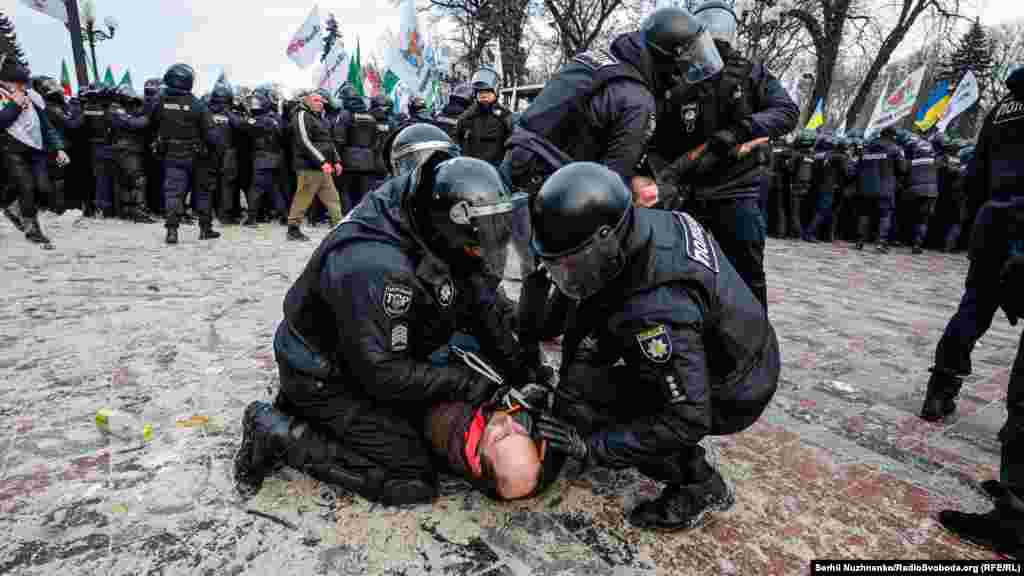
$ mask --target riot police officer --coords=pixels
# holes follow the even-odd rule
[[[374,169],[368,186],[369,190],[375,190],[389,177],[389,167],[386,159],[392,134],[395,129],[395,125],[393,121],[391,111],[393,104],[389,98],[383,95],[378,95],[371,98],[370,113],[376,121],[376,130],[374,144]]]
[[[814,168],[814,153],[813,148],[817,139],[816,133],[812,130],[802,130],[794,143],[794,149],[790,159],[789,170],[791,183],[789,203],[789,218],[790,226],[789,237],[794,238],[805,238],[804,225],[804,217],[805,199],[809,196],[813,182]]]
[[[424,163],[434,154],[442,152],[450,157],[456,157],[461,155],[461,151],[441,128],[430,124],[421,123],[408,126],[397,133],[390,143],[390,147],[386,158],[390,168],[390,176],[394,178],[413,171]]]
[[[773,229],[775,238],[786,238],[789,190],[790,184],[789,165],[793,156],[792,147],[783,139],[777,139],[773,140],[771,171],[771,187],[769,192],[770,220],[774,225]]]
[[[488,66],[477,71],[472,80],[472,86],[477,100],[458,117],[455,140],[463,150],[464,155],[482,159],[496,166],[500,164],[504,156],[504,143],[512,131],[511,113],[497,101],[498,79],[496,72]]]
[[[971,372],[969,355],[974,344],[990,324],[996,306],[1002,306],[1013,325],[1024,315],[1020,294],[1024,287],[1024,206],[1024,192],[1020,185],[1024,173],[1020,161],[1024,152],[1024,67],[1016,67],[1005,80],[1010,93],[994,106],[982,126],[977,145],[977,182],[993,198],[979,211],[971,244],[971,260],[964,297],[937,351],[933,377],[943,372],[948,388],[942,388],[942,382],[930,383],[922,416],[930,419],[947,415],[955,409],[954,400],[958,386],[950,382],[950,370],[957,376]],[[1006,400],[1008,417],[998,436],[1002,446],[1000,479],[986,481],[981,485],[995,500],[995,509],[985,515],[946,511],[940,513],[939,520],[947,529],[966,539],[1019,559],[1024,555],[1024,342],[1022,338],[1009,380]]]
[[[970,263],[963,295],[957,311],[950,320],[937,346],[921,417],[930,421],[938,421],[952,414],[956,408],[955,400],[962,386],[963,378],[972,372],[971,354],[975,345],[988,329],[998,308],[1002,305],[1009,313],[1012,303],[1020,300],[1020,294],[1001,292],[999,278],[1003,267],[1011,256],[1024,253],[1024,243],[1021,210],[1023,191],[1020,185],[1024,172],[1020,159],[1024,150],[1024,68],[1019,68],[1005,80],[1010,93],[993,108],[986,118],[979,136],[975,152],[972,186],[993,199],[984,205],[975,218],[969,248]],[[1009,315],[1012,324],[1016,324],[1016,317]]]
[[[857,208],[858,224],[856,249],[861,250],[868,239],[873,219],[877,222],[878,232],[878,253],[888,253],[888,239],[891,227],[897,177],[902,170],[904,155],[902,150],[893,139],[893,131],[887,128],[868,142],[865,147],[858,166]]]
[[[463,83],[456,86],[449,96],[448,102],[440,112],[434,117],[434,122],[450,136],[454,140],[457,135],[457,131],[458,119],[472,103],[474,94],[472,86],[467,83]]]
[[[488,399],[498,386],[490,379],[462,364],[434,365],[428,357],[437,349],[447,345],[457,327],[465,328],[479,339],[484,354],[510,383],[523,382],[508,309],[498,310],[496,303],[509,238],[512,212],[527,209],[526,194],[510,195],[496,169],[484,162],[440,153],[413,171],[393,179],[370,195],[325,238],[284,300],[285,321],[279,324],[274,345],[281,374],[281,389],[272,412],[254,403],[245,411],[243,444],[235,461],[236,479],[241,487],[256,488],[269,468],[283,455],[286,463],[324,481],[342,485],[369,499],[392,505],[428,501],[436,494],[434,464],[422,431],[422,410],[438,402],[463,400],[474,406]]]
[[[90,201],[85,211],[85,215],[113,216],[114,187],[117,170],[111,138],[111,127],[109,119],[109,107],[113,100],[113,91],[105,86],[88,91],[83,94],[84,110],[83,108],[84,125],[90,147],[91,158],[95,179],[94,197]]]
[[[147,133],[145,163],[145,171],[147,179],[147,192],[146,192],[148,211],[155,214],[163,214],[162,171],[162,166],[159,158],[154,149],[155,135],[151,129]],[[147,116],[155,107],[162,85],[162,78],[150,78],[144,84],[144,104]]]
[[[241,125],[241,130],[249,136],[253,170],[247,203],[247,213],[243,226],[254,227],[259,223],[261,211],[264,202],[270,202],[278,214],[287,211],[287,205],[279,188],[282,166],[282,153],[280,140],[282,136],[283,126],[280,118],[266,95],[260,92],[254,92],[249,99],[248,109],[251,116]]]
[[[822,135],[816,144],[815,151],[815,171],[814,186],[816,190],[814,215],[804,231],[803,240],[810,242],[816,242],[819,229],[826,224],[830,225],[827,230],[831,230],[831,221],[836,217],[833,210],[834,200],[838,189],[844,182],[847,172],[846,155],[839,147],[835,138],[829,135]]]
[[[239,178],[239,158],[235,135],[242,123],[241,115],[233,109],[234,97],[232,89],[227,84],[217,84],[212,91],[209,99],[210,123],[207,139],[210,144],[210,160],[212,170],[209,174],[206,182],[209,188],[209,195],[216,207],[218,218],[223,225],[239,223],[241,213]]]
[[[519,118],[506,145],[506,154],[500,168],[516,188],[535,194],[548,176],[562,166],[573,161],[589,161],[603,163],[631,186],[639,201],[647,205],[655,201],[657,192],[651,179],[636,176],[648,142],[654,132],[656,120],[656,94],[661,94],[672,84],[672,76],[677,73],[690,74],[699,79],[721,67],[721,61],[710,40],[690,13],[678,8],[664,8],[654,12],[644,22],[641,30],[618,36],[607,50],[596,50],[579,54],[559,70]],[[525,354],[525,362],[540,366],[540,339],[546,324],[547,297],[551,284],[543,269],[536,269],[529,248],[529,221],[517,223],[515,235],[524,278],[519,304],[520,342]]]
[[[779,82],[763,65],[750,62],[734,49],[738,22],[730,5],[720,0],[709,0],[694,11],[699,29],[708,32],[715,42],[703,50],[718,52],[724,65],[695,76],[687,76],[673,88],[667,102],[660,109],[650,158],[654,166],[671,162],[705,145],[704,157],[693,175],[675,175],[676,181],[687,181],[691,192],[684,205],[713,233],[738,271],[762,303],[767,307],[767,291],[764,268],[765,225],[759,202],[761,186],[769,176],[765,153],[759,149],[739,153],[739,147],[748,142],[775,138],[790,132],[796,125],[800,110]]]
[[[180,63],[171,66],[163,76],[164,92],[158,97],[150,118],[156,135],[164,173],[164,202],[166,214],[166,244],[177,244],[179,217],[184,210],[183,201],[189,190],[196,196],[201,228],[200,239],[215,239],[220,237],[220,233],[213,230],[209,187],[203,180],[203,171],[208,170],[209,161],[203,153],[205,149],[204,139],[209,132],[211,121],[209,112],[192,93],[194,72],[190,66]]]
[[[408,117],[406,122],[417,123],[424,122],[428,123],[432,121],[425,99],[419,96],[414,96],[409,100],[408,109]]]
[[[667,530],[691,529],[701,524],[710,512],[727,510],[735,500],[720,474],[711,467],[698,443],[704,436],[734,434],[755,423],[776,391],[780,367],[778,343],[765,309],[738,274],[713,237],[689,213],[633,208],[629,191],[616,173],[594,163],[574,163],[560,169],[546,181],[532,205],[532,245],[562,292],[579,301],[579,313],[565,335],[562,366],[554,410],[559,420],[545,419],[538,425],[550,448],[586,462],[613,468],[638,468],[641,473],[668,485],[656,500],[640,504],[628,516],[637,527]]]
[[[938,168],[935,150],[930,142],[920,137],[911,136],[903,147],[908,166],[906,173],[906,186],[904,190],[904,197],[907,204],[906,219],[911,223],[912,245],[912,253],[921,254],[938,195]]]
[[[148,120],[143,114],[144,102],[128,84],[117,87],[117,99],[110,104],[109,112],[112,147],[115,153],[116,177],[120,214],[122,218],[141,223],[151,223],[156,222],[146,208],[145,195],[147,184],[144,161]]]
[[[59,132],[65,145],[65,152],[71,155],[73,146],[73,133],[82,127],[83,119],[82,113],[78,100],[73,98],[71,102],[66,101],[62,86],[56,79],[47,77],[41,82],[37,90],[43,97],[46,105],[46,115],[51,126]],[[48,170],[53,187],[53,198],[46,199],[51,210],[59,214],[63,212],[69,203],[76,204],[71,199],[66,197],[66,184],[71,167],[57,162],[55,153],[48,156]]]
[[[345,132],[345,146],[340,150],[344,169],[342,177],[343,183],[343,192],[348,198],[347,208],[350,209],[358,204],[369,190],[370,180],[376,168],[375,157],[375,146],[377,138],[377,120],[369,111],[364,100],[350,85],[342,91],[342,100],[345,110],[339,120],[339,125]]]

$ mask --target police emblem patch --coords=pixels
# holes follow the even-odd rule
[[[455,293],[454,285],[451,279],[445,279],[438,288],[438,302],[442,308],[448,308],[452,303],[454,299]]]
[[[653,362],[658,363],[666,363],[670,358],[672,354],[672,344],[667,331],[664,325],[659,325],[636,334],[636,339],[644,356]]]
[[[684,212],[675,212],[676,217],[684,230],[686,235],[687,244],[686,248],[687,254],[691,259],[703,265],[713,272],[717,274],[719,270],[716,254],[709,235],[692,216]]]
[[[412,289],[406,286],[397,284],[386,284],[383,297],[383,306],[386,314],[391,318],[395,318],[404,314],[410,309],[413,297],[413,293]]]
[[[402,352],[408,349],[408,327],[402,323],[397,323],[392,327],[391,336],[391,352]]]
[[[699,114],[698,109],[698,103],[691,103],[682,106],[681,111],[681,118],[685,125],[687,133],[693,133],[695,130],[695,124]]]

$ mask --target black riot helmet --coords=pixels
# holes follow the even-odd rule
[[[472,101],[474,96],[474,91],[471,85],[466,83],[462,83],[455,87],[449,98],[450,101],[468,108]]]
[[[427,107],[425,100],[422,97],[414,96],[410,98],[408,106],[408,113],[410,117],[415,117],[426,111]]]
[[[714,40],[723,41],[731,46],[735,46],[737,37],[738,20],[732,5],[724,0],[705,0],[693,13],[706,27],[708,32]]]
[[[224,84],[217,84],[213,89],[210,95],[210,102],[219,106],[226,107],[230,106],[234,99],[234,95],[232,89],[228,86]]]
[[[342,86],[338,93],[339,98],[343,101],[348,101],[354,98],[359,98],[358,93],[353,85],[349,84],[344,84],[346,85]]]
[[[500,80],[496,71],[491,66],[483,66],[475,73],[471,80],[472,87],[475,92],[488,91],[497,92]]]
[[[143,100],[130,85],[125,84],[117,87],[116,92],[116,99],[125,106],[141,104]]]
[[[656,11],[646,18],[642,25],[642,30],[646,46],[654,57],[655,61],[669,61],[673,62],[687,83],[694,84],[713,76],[723,69],[724,63],[705,24],[683,8],[667,7]]]
[[[495,167],[483,160],[467,157],[448,158],[444,152],[435,152],[427,161],[413,172],[410,180],[413,184],[412,213],[417,227],[430,247],[450,265],[456,273],[475,273],[480,272],[499,277],[504,274],[506,258],[512,251],[511,243],[513,223],[518,219],[527,218],[528,196],[524,193],[511,194]]]
[[[547,179],[533,202],[531,220],[533,230],[531,246],[545,264],[553,281],[565,295],[577,300],[582,300],[594,295],[621,273],[625,265],[625,257],[622,247],[632,212],[632,195],[619,176],[604,166],[588,162],[576,162],[562,167]]]
[[[250,112],[254,115],[259,115],[267,112],[273,109],[273,105],[269,97],[264,93],[260,91],[255,91],[248,97],[248,107]]]
[[[446,132],[431,124],[417,123],[406,127],[399,131],[391,143],[389,150],[386,154],[391,176],[395,177],[412,171],[422,165],[436,152],[445,152],[450,159],[461,155],[461,150],[451,139]]]
[[[158,78],[151,78],[146,81],[144,85],[144,95],[147,99],[155,97],[159,92],[162,82],[162,80]]]
[[[45,76],[35,78],[33,88],[42,96],[48,100],[56,98],[63,102],[64,91],[60,83],[54,78]]]
[[[179,63],[173,65],[166,71],[162,82],[168,87],[185,92],[192,92],[195,74],[191,66],[183,63]]]

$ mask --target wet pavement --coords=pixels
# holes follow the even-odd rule
[[[41,218],[57,249],[48,253],[31,246],[6,221],[0,222],[0,485],[0,574],[332,574],[449,575],[804,574],[811,558],[995,558],[992,554],[947,535],[935,521],[937,510],[950,507],[981,512],[991,507],[977,483],[998,476],[997,432],[1005,417],[1005,390],[1019,335],[1000,314],[974,354],[975,373],[965,383],[957,419],[940,426],[916,418],[935,344],[958,301],[967,265],[965,255],[857,252],[849,244],[826,245],[770,240],[767,252],[770,314],[780,339],[784,365],[779,393],[760,422],[742,434],[704,441],[724,476],[737,491],[737,505],[695,532],[670,534],[637,531],[625,521],[623,513],[661,487],[632,471],[571,471],[540,499],[504,504],[491,502],[455,479],[446,479],[434,505],[399,509],[376,506],[287,469],[268,480],[256,498],[243,502],[233,492],[229,464],[239,437],[242,408],[253,399],[271,399],[277,382],[270,338],[281,316],[282,297],[316,245],[286,242],[284,227],[225,228],[222,240],[199,243],[197,227],[182,228],[182,245],[165,247],[162,228],[108,220],[77,220],[72,213]],[[100,435],[93,420],[97,408],[122,409],[155,426],[155,439],[144,445]],[[546,353],[557,362],[558,348],[550,345]],[[315,241],[328,229],[308,230]]]

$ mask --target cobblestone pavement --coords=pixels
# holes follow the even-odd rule
[[[236,498],[230,481],[230,459],[239,436],[242,408],[253,399],[270,399],[277,381],[270,336],[281,316],[282,296],[317,244],[285,243],[283,227],[227,228],[219,241],[200,243],[196,227],[184,228],[181,246],[164,247],[161,226],[77,219],[70,212],[59,218],[44,214],[43,225],[58,248],[48,253],[30,245],[5,220],[0,226],[0,452],[0,574],[417,574],[474,575],[577,574],[803,574],[810,558],[992,558],[991,554],[946,535],[933,518],[944,506],[979,511],[990,507],[977,482],[997,476],[997,431],[1005,417],[1003,399],[1018,336],[1001,315],[975,351],[975,372],[964,386],[958,419],[941,427],[916,418],[935,344],[960,295],[967,262],[962,255],[856,252],[847,244],[817,245],[771,240],[767,251],[771,316],[781,341],[784,367],[780,391],[761,422],[745,433],[706,441],[725,478],[737,489],[737,505],[700,530],[681,534],[644,533],[628,526],[622,513],[660,488],[633,472],[570,472],[540,500],[494,504],[451,479],[436,504],[406,509],[381,508],[285,469],[247,503]],[[155,438],[142,448],[98,434],[92,417],[103,405],[125,410],[156,426]],[[318,240],[326,228],[309,231]]]

